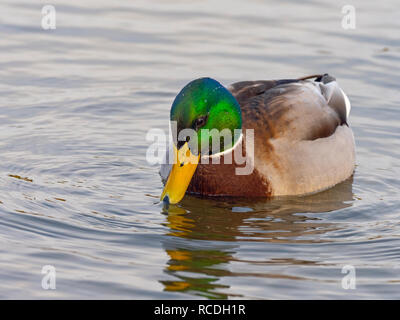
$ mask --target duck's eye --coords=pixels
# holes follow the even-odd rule
[[[203,127],[205,125],[206,121],[206,116],[202,116],[204,117],[201,117],[195,120],[195,125],[196,129],[199,128]]]

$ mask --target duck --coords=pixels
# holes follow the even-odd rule
[[[349,99],[332,75],[326,74],[318,74],[294,79],[247,81],[236,82],[226,87],[216,80],[206,77],[191,81],[180,91],[174,100],[170,112],[170,121],[175,127],[172,164],[162,164],[160,173],[164,186],[160,200],[167,203],[176,204],[187,194],[215,197],[260,197],[269,198],[285,196],[301,196],[317,193],[332,187],[350,178],[355,170],[355,142],[353,133],[348,121],[351,108]],[[230,139],[217,134],[224,130],[232,135]],[[189,136],[182,138],[182,133],[191,132]]]

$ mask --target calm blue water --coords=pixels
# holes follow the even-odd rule
[[[356,30],[346,30],[341,27],[343,3],[327,2],[265,1],[87,1],[83,2],[51,1],[57,11],[57,30],[42,30],[41,23],[43,1],[3,0],[0,7],[0,298],[69,298],[176,299],[195,298],[294,299],[400,298],[400,142],[399,82],[400,74],[399,6],[397,1],[351,1],[356,9]],[[208,75],[227,85],[240,80],[289,78],[324,72],[334,75],[349,96],[353,106],[350,121],[357,143],[357,167],[354,177],[330,190],[310,197],[268,200],[222,199],[203,199],[187,196],[179,205],[166,208],[158,201],[162,188],[157,166],[148,164],[145,155],[149,143],[144,138],[151,127],[167,130],[170,105],[178,91],[190,80]],[[42,290],[42,268],[45,264],[56,267],[56,290]],[[353,265],[356,271],[356,289],[344,290],[341,285],[344,265]]]

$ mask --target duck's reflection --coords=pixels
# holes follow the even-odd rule
[[[353,202],[352,178],[333,188],[311,196],[276,199],[270,201],[262,200],[236,199],[203,199],[186,196],[179,206],[172,205],[163,207],[163,212],[166,216],[166,224],[169,228],[163,244],[169,259],[164,271],[176,279],[162,282],[166,291],[179,291],[210,298],[223,299],[233,295],[223,280],[224,277],[241,276],[245,275],[232,272],[228,265],[231,261],[242,261],[235,257],[241,242],[246,241],[261,242],[306,243],[325,242],[330,240],[323,236],[329,231],[337,230],[339,226],[326,220],[323,214],[351,206]],[[296,264],[302,263],[307,264],[313,262],[307,261],[300,262],[293,257],[289,257],[284,260],[271,258],[269,263]]]

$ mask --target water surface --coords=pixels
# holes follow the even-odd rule
[[[400,209],[399,188],[400,129],[399,94],[400,72],[399,7],[397,1],[353,1],[357,16],[356,30],[346,30],[341,27],[343,3],[282,1],[87,1],[83,2],[51,1],[57,11],[57,30],[42,30],[41,23],[43,1],[3,0],[0,7],[0,298],[102,298],[143,299],[230,298],[255,299],[400,298]],[[157,166],[147,163],[145,156],[149,143],[144,137],[151,127],[167,130],[170,105],[178,91],[190,80],[208,75],[226,84],[243,80],[290,78],[325,72],[335,75],[353,103],[350,124],[354,131],[357,147],[357,166],[354,177],[327,191],[308,197],[268,200],[258,199],[205,199],[188,196],[177,206],[165,207],[158,199],[162,189]],[[45,264],[56,267],[56,290],[43,290],[41,269]],[[342,289],[342,269],[346,264],[356,268],[356,290]]]

